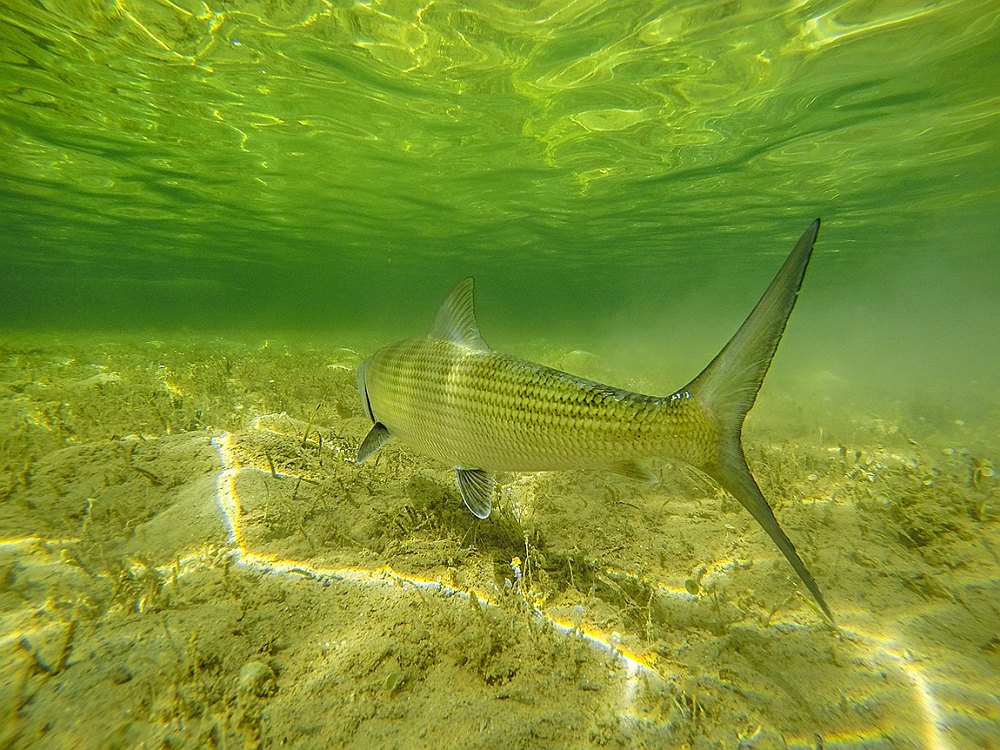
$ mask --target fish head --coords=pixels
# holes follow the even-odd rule
[[[371,359],[366,359],[359,365],[356,375],[358,392],[363,410],[373,422],[377,421],[373,412],[366,379],[367,370]]]

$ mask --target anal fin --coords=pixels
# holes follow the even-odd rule
[[[660,478],[648,467],[634,460],[626,460],[614,464],[611,468],[612,471],[622,476],[632,479],[645,482],[651,485],[660,485]]]
[[[492,502],[492,493],[495,482],[494,476],[480,469],[470,469],[456,468],[456,477],[459,490],[465,504],[476,517],[482,519],[488,518],[491,512]]]

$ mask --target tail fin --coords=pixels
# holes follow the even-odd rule
[[[831,622],[833,617],[818,586],[777,521],[748,468],[741,445],[741,431],[745,416],[752,406],[775,352],[796,299],[820,225],[817,218],[805,232],[756,306],[733,337],[702,373],[684,389],[697,397],[714,419],[718,428],[718,444],[715,458],[701,468],[739,501],[768,534],[786,558]]]

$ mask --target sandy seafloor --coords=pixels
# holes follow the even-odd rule
[[[363,467],[350,460],[369,426],[356,399],[353,350],[281,342],[5,335],[0,356],[0,747],[440,747],[943,748],[1000,747],[1000,492],[996,473],[1000,409],[987,406],[975,426],[953,418],[947,403],[887,404],[879,414],[853,409],[836,380],[816,375],[808,395],[772,393],[752,414],[745,437],[749,462],[781,522],[825,591],[840,629],[824,622],[775,548],[740,506],[692,471],[663,463],[658,487],[599,472],[503,476],[492,519],[479,522],[461,505],[451,471],[392,443]],[[546,363],[579,370],[582,354],[548,352]]]

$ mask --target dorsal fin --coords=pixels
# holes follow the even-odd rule
[[[469,277],[458,283],[441,306],[428,336],[445,340],[479,351],[492,351],[481,336],[475,317],[473,298],[473,279]]]

